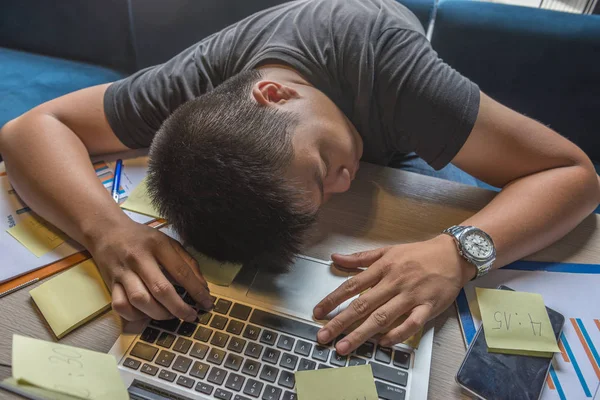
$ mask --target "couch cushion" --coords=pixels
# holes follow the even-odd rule
[[[0,127],[10,120],[42,103],[70,92],[83,88],[120,79],[125,75],[109,69],[88,64],[39,55],[2,48],[0,48]]]

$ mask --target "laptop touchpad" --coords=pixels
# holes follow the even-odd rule
[[[302,258],[297,258],[291,266],[280,271],[263,270],[259,269],[256,274],[246,296],[254,300],[282,308],[307,319],[312,319],[312,310],[316,304],[350,277],[357,273],[353,271],[344,270],[320,262]],[[346,304],[330,313],[336,315]]]

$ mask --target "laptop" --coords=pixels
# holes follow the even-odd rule
[[[133,400],[195,399],[246,400],[296,400],[294,373],[298,371],[371,364],[379,399],[387,400],[426,399],[430,372],[433,337],[433,325],[431,321],[425,327],[417,349],[401,344],[388,348],[379,347],[371,341],[362,345],[348,357],[337,354],[333,343],[323,346],[316,342],[316,333],[325,321],[313,321],[312,310],[315,304],[350,277],[350,273],[338,269],[327,262],[299,255],[288,269],[278,272],[258,266],[245,266],[228,288],[209,284],[216,306],[211,312],[200,312],[195,323],[183,322],[177,319],[166,321],[146,321],[126,324],[123,332],[110,351],[118,361],[120,373]],[[181,287],[176,287],[178,292],[189,305],[194,303]]]

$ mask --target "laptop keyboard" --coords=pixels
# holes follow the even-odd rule
[[[364,343],[349,356],[338,355],[332,343],[326,346],[316,343],[316,337],[319,327],[223,298],[215,298],[215,306],[211,312],[201,311],[195,323],[183,322],[177,319],[162,321],[151,321],[135,342],[122,362],[123,366],[164,382],[170,382],[186,389],[222,400],[296,400],[294,371],[299,371],[360,365],[367,363],[371,365],[379,398],[387,400],[404,400],[411,364],[411,352],[377,346],[371,342]],[[177,288],[187,303],[194,304],[181,288]]]

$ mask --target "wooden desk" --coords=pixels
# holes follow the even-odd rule
[[[363,164],[350,192],[334,197],[324,208],[317,227],[305,251],[307,255],[324,259],[328,259],[331,252],[353,252],[389,244],[420,241],[433,237],[447,227],[461,222],[476,212],[491,200],[495,194],[487,190],[397,170]],[[434,399],[464,398],[454,381],[454,376],[465,352],[454,307],[452,306],[436,319],[432,367],[429,389],[429,398]],[[33,286],[0,299],[0,364],[10,364],[12,334],[16,333],[48,340],[54,340],[43,320],[34,309],[28,293]],[[529,260],[592,263],[600,260],[600,215],[591,215],[571,233],[554,245],[529,257]],[[120,333],[120,319],[111,311],[66,336],[61,343],[107,352]],[[0,367],[0,379],[10,375],[9,369]]]

